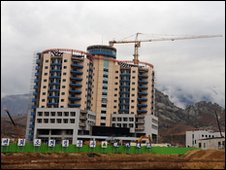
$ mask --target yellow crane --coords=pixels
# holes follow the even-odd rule
[[[128,41],[124,40],[120,41],[112,40],[114,41],[109,41],[109,45],[112,46],[114,46],[114,44],[121,44],[130,43],[134,43],[134,58],[133,60],[134,64],[139,64],[138,55],[139,57],[138,53],[138,49],[140,46],[141,42],[147,42],[164,41],[172,41],[179,40],[194,39],[207,38],[222,37],[222,35],[206,35],[190,36],[176,37],[168,38],[170,37],[164,38],[156,38],[145,40],[138,40],[138,35],[143,33],[136,33],[135,40],[126,40]]]

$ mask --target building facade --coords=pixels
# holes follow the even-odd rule
[[[204,130],[197,130],[193,131],[186,131],[186,147],[199,147],[199,144],[201,140],[212,139],[217,138],[221,137],[220,132],[216,132]],[[225,134],[226,133],[222,132],[222,135],[225,136]],[[210,140],[212,141],[214,140]]]
[[[34,83],[34,89],[32,102],[31,113],[28,117],[30,121],[28,122],[26,135],[28,139],[41,138],[46,140],[48,138],[66,138],[64,134],[72,130],[72,134],[66,137],[74,142],[77,135],[89,134],[91,125],[111,127],[119,127],[130,128],[130,132],[134,134],[134,136],[149,135],[156,141],[158,132],[158,119],[155,115],[154,106],[154,69],[151,64],[139,62],[141,63],[135,66],[132,62],[126,61],[120,61],[116,59],[116,49],[109,46],[96,45],[88,47],[86,52],[68,49],[50,49],[37,54]],[[56,132],[59,136],[53,136],[52,131]],[[81,114],[86,114],[84,121],[82,118]],[[62,117],[59,117],[60,113],[62,113]]]

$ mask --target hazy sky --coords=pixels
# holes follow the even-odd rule
[[[95,44],[108,44],[108,40],[120,40],[126,37],[132,40],[136,37],[131,35],[141,31],[140,39],[148,39],[166,37],[170,35],[182,36],[189,35],[204,35],[223,34],[222,38],[216,38],[176,41],[163,41],[148,43],[142,43],[139,52],[139,59],[143,61],[152,63],[155,67],[156,75],[156,87],[168,94],[173,101],[179,106],[183,105],[181,98],[191,99],[197,101],[204,99],[210,100],[224,106],[225,100],[225,2],[221,1],[217,2],[213,1],[193,2],[157,2],[153,1],[147,2],[77,2],[1,2],[1,88],[2,96],[13,94],[29,93],[30,89],[30,83],[32,72],[32,61],[35,52],[50,48],[60,47],[77,49],[85,51],[87,46]],[[117,52],[118,59],[133,59],[133,44],[116,44]]]

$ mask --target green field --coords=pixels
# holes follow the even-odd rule
[[[73,152],[87,152],[106,153],[127,153],[132,154],[143,153],[147,153],[166,154],[183,154],[190,150],[194,150],[198,148],[175,147],[152,147],[149,149],[145,148],[147,147],[143,147],[139,149],[134,146],[129,147],[131,148],[126,148],[125,146],[121,146],[117,148],[114,148],[114,147],[110,145],[105,149],[104,149],[100,147],[102,146],[98,145],[94,148],[90,148],[89,145],[83,145],[83,147],[82,148],[78,148],[74,145],[70,144],[68,148],[62,148],[62,144],[56,144],[56,146],[52,148],[48,147],[48,145],[47,144],[43,144],[39,147],[34,147],[33,144],[28,143],[23,147],[18,147],[17,144],[11,144],[8,146],[1,146],[1,152],[32,152],[49,153],[53,152],[57,153],[62,152],[68,152],[66,153]]]

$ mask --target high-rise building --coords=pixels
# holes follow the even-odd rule
[[[34,83],[34,88],[31,111],[28,117],[29,121],[27,127],[27,138],[31,140],[35,138],[40,138],[46,140],[53,138],[57,140],[68,139],[74,144],[78,135],[89,135],[92,128],[92,126],[113,127],[129,128],[134,137],[144,135],[151,135],[152,139],[156,142],[158,131],[158,119],[155,114],[154,107],[154,67],[150,64],[140,62],[138,66],[128,61],[120,61],[116,59],[116,50],[114,47],[99,45],[88,46],[87,52],[82,52],[77,50],[67,49],[50,49],[37,54]]]

